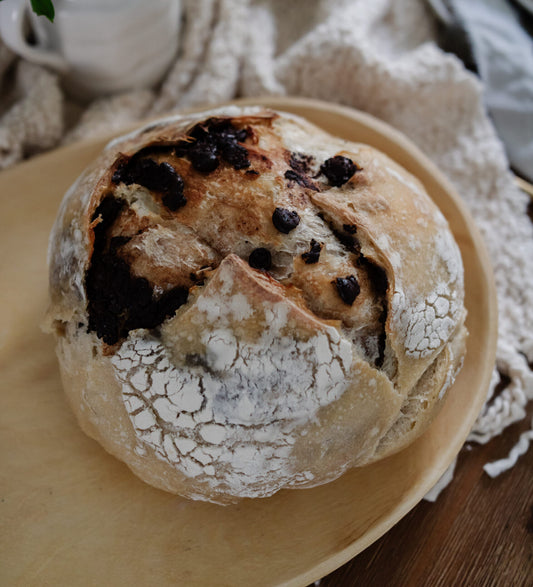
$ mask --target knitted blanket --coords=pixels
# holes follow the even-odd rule
[[[239,96],[276,95],[305,96],[348,105],[363,110],[391,124],[412,139],[446,174],[467,203],[484,237],[493,263],[499,300],[499,339],[496,362],[487,401],[468,439],[484,443],[500,433],[510,424],[525,417],[527,401],[533,399],[533,374],[528,364],[533,363],[533,225],[525,214],[529,199],[514,186],[504,150],[482,105],[482,86],[457,58],[441,51],[435,44],[435,24],[424,0],[292,0],[185,0],[179,55],[160,86],[155,89],[134,91],[81,106],[64,97],[56,74],[19,59],[0,43],[0,169],[37,152],[90,136],[118,130],[136,120],[185,107],[212,104]],[[533,434],[532,430],[524,433],[510,454],[484,468],[492,476],[513,465],[519,455],[526,451]],[[509,379],[507,387],[494,398],[492,393],[503,375]],[[453,467],[432,496],[452,477]]]

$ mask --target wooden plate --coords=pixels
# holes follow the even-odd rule
[[[267,500],[247,500],[236,506],[224,507],[188,501],[149,487],[135,477],[127,468],[81,432],[63,398],[52,338],[41,333],[39,328],[47,303],[46,251],[48,235],[63,193],[109,138],[81,142],[32,159],[0,174],[0,463],[0,558],[0,578],[8,585],[199,585],[212,586],[305,585],[337,568],[380,537],[424,496],[458,453],[484,401],[495,357],[497,314],[495,292],[488,258],[479,234],[459,197],[438,170],[405,137],[377,120],[349,109],[309,100],[271,98],[251,101],[300,114],[338,136],[375,145],[418,176],[450,222],[464,257],[469,336],[467,359],[443,409],[426,434],[403,452],[374,465],[349,472],[337,481],[315,489],[284,491]]]

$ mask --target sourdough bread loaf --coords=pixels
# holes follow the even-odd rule
[[[400,450],[421,434],[439,409],[464,357],[466,337],[462,261],[448,224],[416,178],[374,147],[342,141],[293,115],[256,108],[229,108],[162,120],[111,142],[65,195],[51,237],[49,254],[51,303],[46,323],[57,339],[57,352],[66,394],[83,430],[150,484],[185,497],[227,504],[244,497],[266,497],[283,488],[311,487],[333,480],[350,467],[365,465]]]

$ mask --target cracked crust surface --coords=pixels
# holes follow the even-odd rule
[[[168,119],[111,142],[65,196],[51,236],[49,253],[51,303],[47,323],[55,336],[65,391],[83,429],[146,481],[157,487],[195,499],[227,504],[243,497],[265,497],[285,487],[311,487],[334,479],[350,467],[364,465],[399,450],[420,435],[437,412],[462,362],[466,338],[462,262],[446,221],[416,179],[383,154],[368,146],[342,141],[292,115],[256,109],[233,107],[189,117]],[[144,157],[158,164],[168,163],[183,180],[185,204],[174,210],[165,205],[165,193],[120,176],[121,164]],[[353,161],[357,170],[342,186],[332,186],[320,167],[335,156]],[[209,172],[196,170],[192,147],[216,151],[219,165]],[[272,221],[276,207],[298,214],[298,224],[285,233]],[[269,251],[269,266],[263,270],[251,267],[247,261],[256,249]],[[109,289],[98,303],[91,297],[101,288]],[[341,290],[348,282],[358,284],[350,293]],[[316,242],[312,263],[304,258]]]

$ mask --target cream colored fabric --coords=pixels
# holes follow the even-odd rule
[[[0,121],[0,168],[4,168],[37,151],[120,127],[138,119],[183,107],[220,102],[240,95],[281,94],[306,96],[345,104],[371,113],[403,131],[447,174],[470,208],[486,240],[494,266],[499,296],[500,326],[497,368],[512,380],[504,392],[491,400],[491,394],[500,377],[496,368],[487,403],[469,438],[483,443],[498,434],[510,424],[525,417],[526,402],[533,398],[533,375],[527,364],[533,362],[533,226],[526,217],[527,196],[514,187],[504,151],[482,106],[482,87],[455,57],[442,53],[436,46],[434,24],[423,0],[296,0],[288,3],[282,0],[188,0],[184,2],[184,18],[179,56],[159,88],[103,99],[83,108],[65,100],[56,75],[15,58],[0,44],[0,80],[2,117]],[[504,467],[489,467],[491,473]]]

